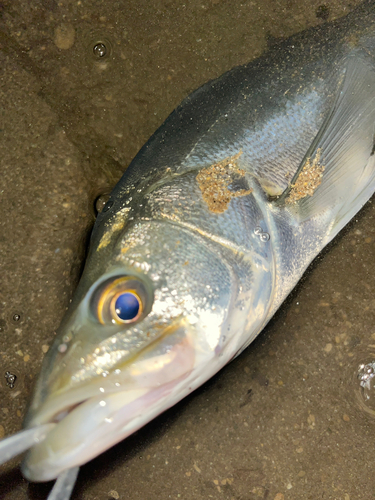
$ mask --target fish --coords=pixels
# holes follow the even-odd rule
[[[235,68],[196,90],[179,105],[137,154],[110,195],[93,228],[86,264],[73,300],[57,332],[56,339],[46,355],[22,431],[0,442],[0,463],[28,450],[20,469],[27,480],[41,482],[57,479],[49,499],[69,499],[80,466],[119,442],[194,391],[238,355],[259,335],[300,279],[309,264],[367,202],[375,191],[375,6],[372,0],[339,21],[306,31],[274,46],[264,55],[246,65]]]

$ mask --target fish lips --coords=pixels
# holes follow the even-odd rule
[[[202,368],[205,364],[197,353],[192,332],[187,328],[184,336],[167,351],[148,351],[120,369],[117,368],[105,378],[96,377],[73,388],[68,386],[48,395],[42,405],[34,412],[28,424],[29,429],[48,422],[57,424],[48,432],[44,440],[34,445],[29,451],[22,465],[22,473],[28,480],[38,482],[55,479],[62,471],[72,467],[82,465],[127,437],[180,400],[202,383]],[[207,353],[204,357],[206,363],[213,353]],[[203,378],[210,378],[211,373]]]
[[[82,465],[111,447],[137,430],[174,403],[172,402],[166,406],[166,401],[173,391],[174,383],[170,383],[156,389],[138,389],[89,398],[89,399],[76,406],[53,427],[44,440],[31,448],[21,466],[22,473],[29,481],[40,482],[52,480],[58,477],[61,472],[72,467]]]

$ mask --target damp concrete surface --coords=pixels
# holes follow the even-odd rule
[[[95,214],[95,201],[107,195],[138,150],[181,100],[200,85],[236,65],[248,62],[265,51],[270,40],[286,37],[301,30],[343,16],[358,5],[359,1],[279,0],[209,0],[105,1],[65,0],[1,0],[0,11],[0,438],[20,430],[33,383],[79,279]],[[375,418],[358,403],[359,388],[355,375],[358,364],[372,359],[375,351],[375,263],[375,209],[371,201],[315,261],[261,336],[238,358],[190,396],[135,434],[81,468],[72,500],[226,499],[231,500],[357,500],[375,498]],[[30,484],[21,477],[18,458],[0,468],[0,499],[5,500],[43,500],[52,484]]]

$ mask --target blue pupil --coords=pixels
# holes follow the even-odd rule
[[[120,295],[119,295],[115,303],[115,310],[117,315],[120,320],[125,321],[129,321],[135,318],[138,314],[140,307],[140,303],[138,298],[134,294],[129,292],[126,292]]]

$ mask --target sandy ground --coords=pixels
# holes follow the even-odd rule
[[[94,205],[98,196],[109,191],[144,142],[184,97],[204,82],[263,53],[271,39],[288,36],[307,27],[344,15],[361,2],[305,0],[204,0],[185,2],[178,0],[135,1],[5,0],[0,2],[0,207],[0,437],[20,429],[34,378],[74,290],[84,261],[87,238],[95,216]],[[373,359],[375,336],[374,316],[375,208],[370,202],[317,260],[267,328],[243,354],[206,385],[133,436],[83,467],[72,500],[145,500],[164,499],[293,500],[313,499],[357,500],[374,498],[375,484],[374,463],[375,419],[357,403],[358,385],[354,374],[359,363]],[[15,460],[3,467],[0,477],[1,500],[37,500],[46,498],[51,485],[30,485],[21,476]],[[101,59],[94,57],[93,46],[104,41],[108,53]],[[12,389],[6,371],[18,377]],[[372,398],[367,404],[375,410]]]

